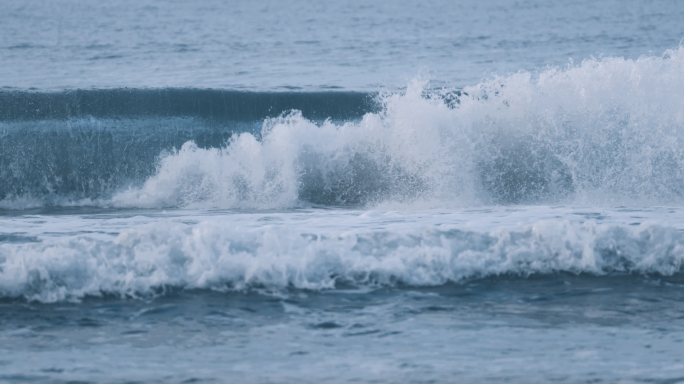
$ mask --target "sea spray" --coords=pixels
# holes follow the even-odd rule
[[[22,200],[54,205],[92,204],[109,206],[138,207],[284,208],[310,205],[368,207],[391,203],[410,205],[429,203],[434,207],[520,204],[581,203],[607,205],[637,204],[681,204],[684,197],[684,156],[682,142],[684,135],[684,48],[678,47],[658,56],[644,56],[635,60],[616,58],[588,59],[579,64],[532,73],[522,71],[508,76],[497,76],[461,90],[433,90],[423,81],[411,81],[404,92],[378,95],[380,109],[347,121],[310,119],[295,109],[264,119],[259,132],[237,130],[208,143],[186,135],[164,135],[165,130],[192,132],[193,120],[161,120],[153,135],[143,134],[149,129],[136,123],[108,122],[114,128],[118,123],[124,133],[114,134],[111,129],[87,137],[78,132],[73,139],[80,154],[99,153],[100,147],[119,148],[112,157],[85,157],[69,166],[57,153],[41,162],[26,162],[41,145],[3,151],[4,207],[22,208]],[[141,133],[135,140],[114,140],[132,128]],[[166,137],[171,138],[151,152],[145,147]]]
[[[264,122],[260,141],[246,132],[220,150],[200,150],[190,144],[161,161],[159,171],[141,187],[113,197],[116,205],[133,206],[291,207],[303,202],[337,206],[372,206],[377,203],[435,201],[442,206],[469,206],[487,204],[538,204],[580,202],[612,205],[627,202],[680,204],[684,195],[684,155],[681,144],[684,137],[684,76],[684,48],[676,48],[659,57],[645,56],[633,61],[619,58],[591,59],[565,69],[549,69],[536,75],[526,72],[494,78],[459,91],[456,101],[448,101],[419,81],[411,82],[404,93],[383,95],[381,112],[366,114],[360,122],[314,124],[296,112]],[[188,164],[211,152],[211,158],[192,167],[192,176],[182,170],[174,171],[174,164]],[[157,183],[164,179],[163,194],[173,194],[155,200]]]

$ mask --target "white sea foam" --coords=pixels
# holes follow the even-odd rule
[[[470,206],[488,204],[571,202],[614,205],[627,202],[680,204],[684,198],[684,47],[679,47],[659,56],[644,56],[636,60],[617,58],[590,59],[563,69],[549,69],[536,74],[525,72],[490,79],[464,89],[458,98],[454,92],[426,92],[426,82],[411,81],[405,93],[384,95],[382,113],[368,114],[359,122],[314,124],[296,112],[264,123],[260,139],[248,133],[236,136],[223,149],[202,149],[190,142],[160,160],[158,172],[140,187],[131,188],[114,196],[110,204],[131,207],[233,207],[256,208],[291,207],[307,202],[330,205],[423,204],[428,201],[434,206]]]
[[[418,286],[429,286],[503,274],[527,275],[560,272],[600,274],[615,272],[654,273],[669,275],[679,272],[684,261],[684,236],[675,228],[646,223],[639,226],[605,225],[591,221],[580,223],[563,220],[543,220],[517,227],[475,231],[408,225],[401,229],[371,230],[367,228],[352,230],[319,229],[315,227],[280,225],[246,226],[234,221],[220,219],[191,224],[163,221],[127,228],[116,237],[84,234],[25,244],[0,243],[0,294],[5,297],[20,297],[47,302],[79,299],[88,295],[113,294],[123,296],[151,295],[166,287],[193,289],[244,289],[257,286],[278,290],[290,287],[305,289],[330,289],[341,283],[367,286],[403,284]]]

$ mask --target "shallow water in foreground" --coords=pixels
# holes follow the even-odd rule
[[[372,293],[349,291],[318,293],[295,291],[275,297],[250,294],[203,292],[186,292],[148,301],[91,300],[81,304],[3,304],[3,323],[23,326],[5,330],[0,337],[8,349],[0,355],[5,366],[4,381],[66,382],[70,381],[123,382],[129,380],[149,382],[181,382],[191,380],[229,382],[354,382],[504,381],[509,382],[586,382],[599,377],[608,382],[678,382],[683,375],[681,353],[684,330],[679,323],[684,313],[681,303],[684,293],[681,279],[651,279],[639,277],[596,277],[563,275],[543,278],[484,280],[462,285],[449,285],[431,289],[380,289]]]
[[[674,383],[684,379],[684,363],[681,356],[684,337],[684,279],[678,271],[684,238],[681,208],[600,208],[532,207],[435,210],[409,212],[314,209],[251,212],[218,210],[110,210],[98,208],[57,208],[5,213],[0,220],[3,294],[0,310],[2,382],[244,382],[249,383],[296,382],[588,382],[598,379],[608,382]],[[470,253],[486,263],[476,264]]]

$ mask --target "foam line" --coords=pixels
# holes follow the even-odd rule
[[[521,227],[488,231],[444,230],[428,227],[401,230],[319,233],[314,230],[303,232],[288,226],[264,226],[255,229],[214,220],[191,225],[168,222],[159,222],[126,229],[114,238],[80,235],[38,243],[0,244],[0,297],[18,297],[45,302],[80,299],[89,295],[111,294],[124,297],[146,296],[161,293],[166,288],[238,290],[260,287],[277,290],[292,288],[320,290],[334,288],[339,284],[363,286],[431,286],[505,274],[524,276],[562,272],[602,275],[608,273],[645,273],[671,275],[681,271],[684,260],[684,236],[678,229],[646,223],[636,227],[630,226],[597,224],[591,221],[581,224],[558,220],[543,220]]]

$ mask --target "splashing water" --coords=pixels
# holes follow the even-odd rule
[[[684,123],[684,47],[670,50],[660,57],[645,56],[633,61],[619,58],[591,59],[564,69],[549,69],[536,75],[526,72],[491,79],[459,91],[429,91],[424,81],[416,80],[409,83],[405,93],[381,95],[382,112],[366,114],[360,122],[314,124],[296,111],[264,122],[261,136],[244,132],[232,138],[224,148],[201,149],[189,141],[179,150],[162,158],[156,174],[139,186],[113,196],[114,205],[140,207],[182,206],[271,208],[296,206],[304,202],[337,206],[370,206],[382,203],[408,203],[429,202],[433,205],[530,204],[572,202],[615,205],[625,202],[680,204],[684,195],[683,153]]]

